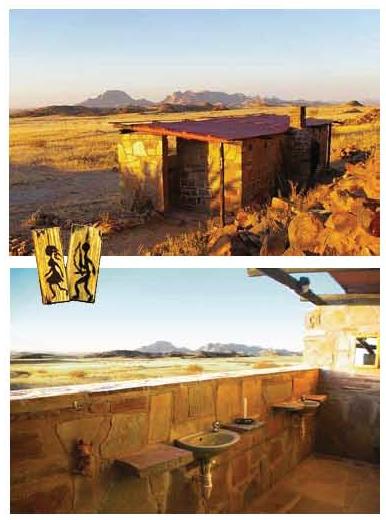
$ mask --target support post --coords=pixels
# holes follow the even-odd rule
[[[220,223],[223,228],[225,225],[225,167],[224,148],[224,144],[222,141],[220,144],[220,187],[219,191],[220,201]]]
[[[330,123],[328,126],[328,133],[327,152],[326,164],[327,168],[330,168],[330,162],[331,146],[332,130],[332,126]]]

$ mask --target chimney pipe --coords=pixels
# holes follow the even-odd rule
[[[290,126],[293,128],[301,129],[306,127],[306,106],[301,106],[299,107],[294,107],[291,109],[290,116]]]
[[[300,126],[301,128],[305,128],[306,126],[306,106],[300,106]]]

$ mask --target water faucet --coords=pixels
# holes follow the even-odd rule
[[[219,431],[221,427],[221,425],[219,421],[217,420],[212,423],[212,431],[215,432],[219,432]]]

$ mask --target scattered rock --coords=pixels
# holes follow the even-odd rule
[[[209,248],[208,254],[211,256],[230,256],[232,249],[232,240],[230,235],[226,234],[219,237]]]
[[[284,254],[287,248],[288,244],[288,234],[286,229],[281,229],[283,230],[274,231],[268,234],[264,237],[260,253],[261,256],[280,256]]]
[[[290,245],[293,248],[305,251],[312,251],[319,242],[319,237],[323,229],[323,224],[315,215],[308,213],[302,213],[295,216],[288,226],[288,234]]]
[[[15,238],[11,237],[9,243],[9,254],[12,256],[29,256],[34,253],[31,239],[24,239],[19,237]]]
[[[284,212],[289,211],[290,207],[288,202],[284,200],[277,197],[273,197],[271,203],[271,208],[276,209],[274,210],[279,210]]]

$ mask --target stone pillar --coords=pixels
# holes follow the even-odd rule
[[[153,209],[163,212],[167,206],[167,141],[165,137],[136,133],[127,133],[121,135],[121,140],[118,146],[118,160],[120,169],[121,177],[120,183],[121,187],[121,200],[123,205],[131,211],[141,212]]]

